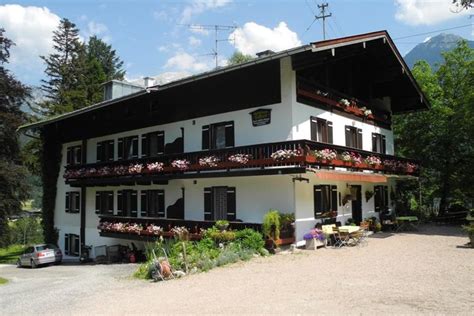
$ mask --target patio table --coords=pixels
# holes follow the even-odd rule
[[[360,226],[340,226],[339,229],[340,231],[351,234],[356,232],[360,230]]]
[[[399,216],[401,217],[396,217],[396,219],[398,226],[396,231],[402,231],[413,230],[417,230],[416,224],[417,226],[418,222],[418,217],[416,216]]]

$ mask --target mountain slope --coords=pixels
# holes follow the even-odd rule
[[[412,68],[416,61],[421,60],[426,60],[433,68],[437,68],[436,64],[442,63],[442,57],[441,53],[451,50],[456,47],[458,42],[464,38],[453,34],[448,34],[442,33],[429,39],[429,40],[419,44],[413,48],[410,52],[406,54],[404,58],[409,67]],[[474,48],[474,41],[467,41],[470,47]]]

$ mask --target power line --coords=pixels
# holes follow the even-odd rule
[[[408,38],[414,37],[431,34],[434,33],[445,31],[462,28],[472,26],[472,24],[468,24],[464,25],[448,28],[436,30],[428,32],[421,33],[405,36],[394,38],[394,40],[398,40]]]

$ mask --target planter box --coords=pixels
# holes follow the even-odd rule
[[[308,250],[316,250],[319,248],[326,247],[326,241],[321,241],[318,239],[314,238],[312,239],[306,240],[306,243],[305,248]]]

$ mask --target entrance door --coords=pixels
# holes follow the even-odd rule
[[[359,185],[351,185],[352,190],[350,191],[356,191],[355,197],[356,199],[352,201],[352,217],[356,224],[359,224],[362,220],[362,203],[361,186]]]

